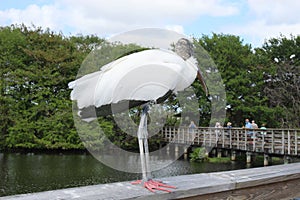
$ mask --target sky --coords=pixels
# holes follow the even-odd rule
[[[44,28],[48,28],[53,31],[62,33],[66,36],[75,35],[96,35],[100,37],[107,38],[120,33],[142,28],[161,28],[175,31],[188,36],[199,38],[203,35],[211,35],[212,33],[237,35],[243,40],[245,44],[251,44],[252,47],[261,47],[266,40],[279,37],[281,34],[287,37],[291,35],[296,36],[300,34],[300,0],[198,0],[0,0],[0,26],[8,26],[12,24],[24,24],[28,26],[35,26]]]

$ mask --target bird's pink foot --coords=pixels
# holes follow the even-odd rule
[[[144,184],[142,185],[150,191],[153,192],[155,192],[155,190],[159,190],[167,192],[171,192],[172,191],[165,188],[170,188],[174,189],[176,188],[175,186],[171,186],[163,183],[160,181],[156,181],[151,179],[145,182],[141,181],[143,180],[138,180],[131,183],[134,184]]]

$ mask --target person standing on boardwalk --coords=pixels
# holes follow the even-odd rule
[[[260,128],[260,129],[264,131],[259,132],[262,133],[260,134],[264,136],[268,133],[265,131],[267,129],[265,124],[263,123]]]
[[[245,128],[248,129],[252,129],[252,126],[248,118],[246,119],[245,120]]]
[[[256,131],[254,130],[258,129],[258,126],[255,122],[255,120],[252,120],[251,127],[252,125],[252,129],[254,129],[252,133],[252,138],[255,138],[256,136]]]
[[[215,126],[216,140],[217,142],[219,139],[219,135],[220,137],[221,131],[219,129],[223,127],[221,126],[220,122],[216,122]]]
[[[245,121],[245,126],[242,128],[246,128],[244,129],[248,130],[247,133],[248,136],[252,136],[252,131],[249,130],[252,129],[252,126],[248,118],[246,118]]]
[[[230,137],[231,133],[232,123],[231,122],[227,122],[227,127],[226,125],[227,131],[226,130],[227,133],[227,137]]]
[[[194,122],[195,121],[191,121],[189,127],[189,131],[191,132],[197,128]]]
[[[194,140],[195,136],[196,129],[197,127],[194,122],[195,121],[191,121],[189,127],[188,126],[189,134],[191,134],[192,140]]]
[[[258,126],[255,122],[255,120],[252,120],[251,127],[252,125],[252,129],[258,129]]]
[[[227,127],[228,129],[232,128],[232,123],[230,122],[227,123]]]

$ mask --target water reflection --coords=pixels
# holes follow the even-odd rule
[[[0,196],[3,196],[22,193],[27,193],[64,188],[114,182],[136,180],[141,178],[141,174],[123,172],[115,170],[104,165],[90,155],[63,155],[41,154],[24,154],[0,153]],[[162,169],[153,172],[152,174],[154,178],[164,177],[188,174],[211,172],[237,169],[246,168],[245,163],[237,163],[239,162],[222,164],[204,163],[193,163],[183,160],[177,160],[170,165]],[[135,160],[127,161],[127,163],[135,164]],[[112,158],[119,159],[118,155],[113,155]]]

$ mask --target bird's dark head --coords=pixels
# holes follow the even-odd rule
[[[180,38],[182,39],[179,39],[175,45],[175,53],[181,57],[185,60],[186,60],[192,56],[193,56],[194,52],[193,49],[193,45],[189,40],[185,38]]]
[[[194,54],[194,47],[191,41],[185,38],[180,38],[175,45],[175,53],[185,60],[186,60],[193,56]],[[208,95],[208,90],[202,74],[200,70],[198,68],[197,74],[197,78],[200,82],[202,86],[204,91],[205,91],[206,95]]]

